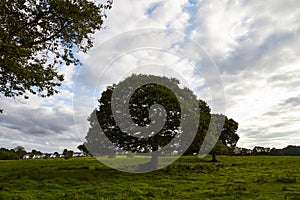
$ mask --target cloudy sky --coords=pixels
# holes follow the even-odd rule
[[[1,105],[6,112],[0,115],[0,147],[12,148],[20,144],[27,150],[36,149],[44,151],[61,151],[65,148],[76,150],[77,146],[83,141],[87,128],[86,118],[97,104],[96,100],[101,92],[106,86],[119,81],[134,72],[177,77],[183,84],[193,90],[198,97],[207,101],[214,113],[224,113],[238,122],[240,139],[237,146],[252,148],[257,145],[280,148],[289,145],[300,145],[299,120],[300,104],[300,1],[296,0],[235,1],[203,0],[122,0],[114,1],[113,8],[107,13],[108,17],[105,23],[105,28],[94,35],[94,48],[87,54],[78,54],[84,65],[80,68],[63,66],[58,70],[65,74],[65,81],[60,94],[46,99],[31,96],[29,100],[1,98]]]

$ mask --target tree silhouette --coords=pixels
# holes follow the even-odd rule
[[[212,115],[212,119],[214,130],[222,131],[219,137],[217,142],[211,152],[212,156],[212,162],[216,162],[217,161],[216,156],[217,153],[222,151],[222,149],[229,148],[229,149],[232,153],[239,139],[239,137],[237,133],[236,132],[238,128],[238,123],[232,119],[228,119],[227,116],[220,114],[214,114]]]
[[[100,106],[98,110],[94,110],[89,119],[91,127],[88,132],[86,138],[87,142],[85,144],[88,150],[93,154],[99,155],[110,154],[114,154],[120,150],[128,152],[145,153],[151,153],[152,157],[151,161],[145,166],[151,169],[157,169],[157,157],[163,147],[169,144],[171,140],[176,139],[181,140],[177,138],[183,131],[188,132],[190,128],[182,126],[182,121],[189,116],[182,116],[181,111],[191,103],[192,99],[197,99],[191,90],[186,88],[180,89],[178,80],[149,75],[133,75],[116,85],[110,86],[103,92],[99,101]],[[130,99],[129,104],[129,114],[122,109],[127,106],[123,98],[129,95],[132,83],[142,85],[135,90]],[[117,117],[121,119],[117,123],[112,111],[112,101],[116,101],[115,105],[115,109],[119,111]],[[160,123],[164,126],[156,132],[152,129],[154,125]],[[185,103],[181,109],[177,94],[180,99],[186,99]],[[194,128],[197,124],[194,119],[188,122]],[[118,89],[119,96],[114,97],[113,92]],[[195,115],[194,110],[185,115]],[[149,80],[154,83],[143,84]],[[133,124],[127,120],[129,117],[133,122]],[[121,127],[125,127],[126,130],[121,130]],[[136,127],[141,127],[141,131]],[[176,96],[174,93],[176,90]]]

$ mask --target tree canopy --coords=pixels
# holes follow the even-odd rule
[[[63,64],[69,65],[73,63],[77,66],[80,62],[73,52],[80,51],[85,52],[93,46],[92,35],[97,30],[101,29],[105,16],[105,10],[111,9],[112,1],[109,1],[105,4],[97,4],[92,1],[84,0],[42,0],[38,1],[28,0],[2,0],[0,3],[0,84],[0,95],[7,97],[23,96],[28,99],[28,92],[45,98],[58,92],[57,88],[64,79],[62,74],[59,74],[57,67]]]
[[[170,142],[181,129],[180,122],[181,118],[180,105],[173,91],[180,91],[179,94],[182,98],[190,99],[195,98],[194,94],[186,88],[182,89],[178,88],[179,81],[175,79],[169,79],[165,77],[161,77],[142,75],[133,75],[122,82],[122,93],[125,97],[129,92],[127,90],[132,82],[141,82],[141,87],[137,88],[132,95],[129,102],[129,113],[123,112],[119,112],[119,118],[125,119],[129,117],[133,120],[134,124],[129,124],[127,120],[122,120],[117,124],[112,112],[112,95],[115,88],[121,84],[110,86],[103,92],[99,101],[100,105],[98,110],[94,110],[89,119],[91,126],[86,138],[88,143],[92,144],[94,140],[99,137],[99,129],[98,125],[100,125],[105,134],[110,140],[112,142],[124,150],[141,153],[156,151]],[[158,122],[153,118],[153,115],[162,116],[167,115],[164,121],[165,125],[159,131],[159,133],[154,133],[154,130],[150,129],[150,125]],[[146,79],[159,80],[165,83],[165,85],[172,85],[170,89],[162,85],[154,83],[142,85],[142,84]],[[148,133],[146,135],[139,137],[135,137],[141,133],[140,131],[134,130],[136,125],[146,128],[143,130]],[[155,107],[154,109],[155,113],[150,113],[150,108],[155,104],[160,104],[165,110],[166,114],[161,107]],[[125,102],[123,104],[123,99],[119,99],[117,105],[117,109],[121,109]],[[119,127],[127,127],[127,131],[122,131]],[[134,131],[133,136],[127,133]],[[91,116],[94,114],[96,118]],[[99,138],[98,141],[102,139]]]

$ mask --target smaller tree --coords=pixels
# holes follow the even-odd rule
[[[215,162],[217,162],[216,155],[228,155],[231,150],[230,149],[230,148],[222,143],[222,140],[218,140],[213,149],[212,150],[212,160],[210,161]]]
[[[73,157],[74,152],[70,150],[70,151],[66,149],[64,149],[63,154],[65,159],[69,159]]]
[[[238,128],[238,123],[232,119],[228,119],[226,116],[219,114],[213,114],[212,117],[214,128],[214,130],[219,131],[220,131],[221,128],[221,133],[217,142],[211,152],[212,156],[212,162],[216,162],[217,161],[216,156],[216,154],[222,154],[225,152],[230,153],[228,152],[233,152],[234,149],[239,139],[239,137],[237,133],[236,132]]]
[[[25,148],[21,146],[18,146],[14,148],[15,154],[17,155],[18,159],[22,159],[23,157],[26,153]]]
[[[33,156],[37,155],[37,150],[33,149],[30,154],[30,158],[33,158]]]
[[[54,152],[55,159],[56,158],[58,158],[60,156],[58,152]]]
[[[22,146],[18,146],[14,148],[14,150],[15,152],[20,151],[25,151],[25,148]]]

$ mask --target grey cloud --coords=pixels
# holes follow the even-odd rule
[[[74,125],[72,112],[70,112],[70,108],[65,104],[48,105],[46,108],[47,103],[35,98],[31,98],[28,103],[20,103],[10,99],[5,99],[3,108],[5,113],[0,116],[0,147],[12,148],[18,145],[24,146],[29,151],[32,149],[37,149],[43,151],[57,151],[61,147],[76,149],[77,144],[81,143],[79,138],[74,129]],[[55,102],[60,102],[59,100]]]
[[[300,106],[300,95],[294,97],[290,97],[286,99],[277,105],[276,105],[269,109],[272,111],[268,111],[266,112],[261,116],[266,117],[273,117],[286,114],[286,113],[293,112]],[[293,120],[290,121],[293,122]]]
[[[260,128],[259,130],[253,129],[254,130],[249,130],[246,135],[247,135],[248,138],[252,138],[258,141],[265,140],[269,140],[271,143],[271,140],[276,139],[283,139],[294,138],[294,136],[297,136],[297,130],[287,131],[270,131],[269,127],[264,127],[266,128]]]
[[[231,52],[229,57],[224,60],[218,60],[216,65],[220,66],[220,70],[224,73],[237,74],[241,72],[241,71],[246,72],[245,70],[251,71],[256,70],[256,72],[261,72],[266,73],[274,71],[279,67],[290,62],[288,57],[297,55],[299,51],[298,46],[293,43],[299,43],[297,38],[298,38],[300,34],[296,35],[295,33],[287,32],[280,32],[282,33],[275,32],[267,37],[262,44],[257,44],[255,41],[242,44]],[[293,53],[294,55],[287,56],[283,49],[287,48],[291,50],[289,54]]]
[[[284,122],[280,123],[277,123],[272,125],[272,127],[276,127],[276,128],[280,127],[284,127],[287,126],[288,123]]]
[[[219,66],[222,73],[237,74],[243,71],[251,71],[255,70],[259,72],[267,73],[275,70],[279,67],[290,62],[291,60],[298,57],[299,53],[299,43],[300,25],[296,22],[300,20],[300,16],[297,11],[297,7],[299,7],[299,1],[293,1],[293,3],[286,3],[281,1],[263,2],[255,2],[247,3],[247,1],[241,3],[240,12],[245,12],[244,17],[253,19],[248,28],[249,29],[247,33],[241,37],[235,38],[235,44],[230,41],[227,42],[229,50],[220,54],[216,53],[219,49],[218,44],[214,44],[214,39],[218,39],[218,35],[212,36],[209,31],[209,27],[218,26],[215,24],[209,24],[211,15],[213,9],[203,9],[203,5],[199,6],[198,14],[199,14],[198,18],[192,18],[194,24],[198,24],[193,29],[199,32],[196,41],[204,45],[211,56],[218,66]],[[287,15],[292,16],[286,20],[284,26],[292,26],[294,29],[285,28],[279,25]],[[229,15],[231,18],[230,11],[234,11],[238,12],[237,8],[226,11],[220,10],[225,16]],[[233,8],[235,4],[230,1],[226,4],[228,8]],[[203,1],[201,3],[207,6],[211,2]],[[218,23],[227,23],[220,18]],[[242,19],[234,19],[237,21],[244,20]],[[225,29],[223,34],[228,34]],[[289,7],[289,5],[293,5],[293,7]]]
[[[25,134],[31,135],[40,134],[44,135],[55,134],[60,134],[65,131],[68,130],[71,125],[73,125],[73,119],[72,114],[52,109],[49,111],[48,109],[44,110],[43,108],[35,109],[29,109],[31,108],[24,109],[20,109],[18,106],[15,111],[15,109],[8,108],[7,112],[9,112],[8,114],[0,117],[1,121],[0,124],[11,129],[16,129],[21,131]]]
[[[274,116],[280,114],[280,111],[269,111],[265,113],[262,115],[269,116]]]
[[[292,80],[293,81],[299,80],[300,82],[300,71],[298,70],[294,70],[296,71],[285,72],[279,73],[281,74],[276,74],[268,78],[268,82],[271,84],[278,83],[283,84],[285,83],[290,84]]]
[[[279,105],[283,106],[286,106],[290,108],[292,108],[300,106],[300,95],[296,96],[298,97],[291,97],[287,99],[282,103]]]

